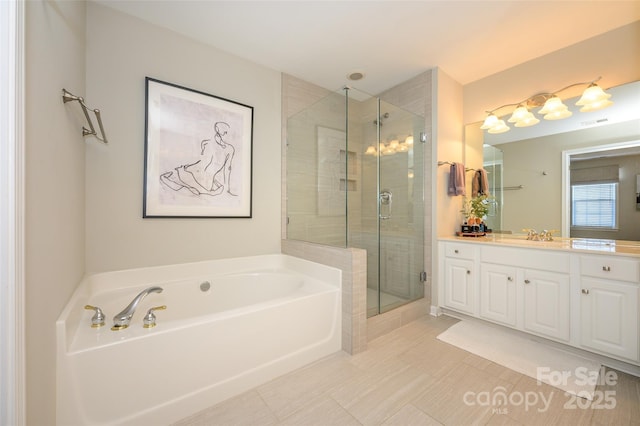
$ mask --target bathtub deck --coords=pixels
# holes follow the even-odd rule
[[[491,407],[465,405],[462,399],[465,391],[491,391],[497,386],[520,392],[543,392],[547,395],[555,389],[501,366],[437,340],[436,336],[458,320],[443,316],[436,318],[426,316],[371,342],[366,351],[353,357],[341,352],[267,383],[230,400],[221,403],[172,425],[174,426],[257,425],[402,425],[510,424],[517,425],[545,424],[550,425],[635,425],[640,416],[640,379],[617,371],[618,383],[612,387],[598,386],[597,391],[615,391],[616,409],[563,409],[567,397],[556,391],[549,409],[545,412],[525,411],[523,406],[510,407],[506,413],[493,412]]]

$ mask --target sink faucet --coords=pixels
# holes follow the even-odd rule
[[[523,229],[523,231],[527,232],[527,240],[540,241],[553,241],[553,233],[557,231],[554,230],[543,230],[543,231],[539,233],[537,232],[533,229]]]
[[[553,241],[553,232],[556,232],[553,230],[543,230],[540,236],[541,241]]]
[[[138,305],[147,294],[152,293],[160,293],[164,290],[160,287],[149,287],[138,294],[126,308],[121,312],[114,316],[114,325],[110,330],[119,330],[124,329],[128,327],[131,319]]]

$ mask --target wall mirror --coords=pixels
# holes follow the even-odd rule
[[[489,134],[480,129],[481,122],[469,124],[465,129],[465,157],[468,167],[483,167],[488,171],[490,192],[494,196],[487,220],[489,227],[496,232],[521,235],[526,228],[556,230],[555,235],[566,237],[593,238],[640,241],[640,211],[635,208],[639,190],[636,177],[640,172],[640,81],[606,89],[615,105],[602,110],[582,114],[575,105],[578,98],[564,100],[574,114],[570,118],[554,121],[543,120],[537,125],[525,128],[513,128],[508,132],[500,134]],[[592,199],[580,200],[579,191],[599,183],[609,190],[609,199],[599,202],[611,206],[614,217],[601,217],[600,222],[587,220],[584,216],[572,217]],[[582,209],[592,215],[596,204],[592,201],[588,209]]]

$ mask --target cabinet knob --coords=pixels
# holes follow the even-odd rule
[[[512,277],[508,277],[507,280],[509,281],[513,281],[513,278]]]
[[[530,284],[530,280],[526,279],[524,281],[525,284]]]
[[[588,295],[589,293],[589,289],[583,289],[581,290],[582,294]]]
[[[604,266],[603,265],[602,270],[606,272],[612,271],[611,270],[610,266]]]
[[[470,272],[472,271],[468,270],[465,272],[469,275],[472,273]]]
[[[458,254],[459,252],[458,248],[457,250],[456,248],[454,251],[455,254]]]

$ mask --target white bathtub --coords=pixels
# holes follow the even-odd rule
[[[265,255],[113,272],[94,275],[82,280],[57,322],[57,425],[157,425],[170,423],[339,350],[341,346],[341,272],[333,268],[284,255]],[[111,331],[112,317],[120,311],[141,291],[150,286],[161,286],[164,292],[150,294],[139,304],[128,329]],[[91,328],[92,311],[83,309],[86,304],[100,307],[106,315],[106,325],[100,328]],[[166,304],[167,309],[156,311],[157,327],[143,329],[142,320],[148,308]],[[210,290],[201,291],[202,282],[210,283]]]

